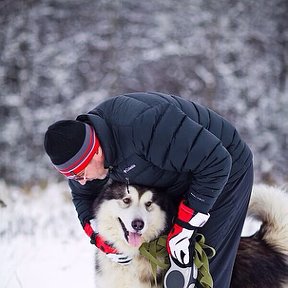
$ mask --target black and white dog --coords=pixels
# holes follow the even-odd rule
[[[116,249],[123,254],[133,258],[132,262],[125,266],[113,262],[101,251],[97,248],[96,257],[96,288],[103,288],[133,288],[163,287],[162,279],[165,272],[158,268],[157,275],[157,285],[155,284],[151,266],[148,260],[139,254],[139,248],[142,243],[151,241],[168,232],[175,212],[170,206],[171,202],[165,194],[150,188],[131,185],[127,186],[117,182],[111,182],[102,192],[95,203],[95,217],[99,234],[113,244]],[[254,235],[241,240],[234,269],[231,287],[236,288],[288,288],[288,194],[278,188],[274,188],[263,185],[254,186],[248,213],[262,222],[261,229]]]

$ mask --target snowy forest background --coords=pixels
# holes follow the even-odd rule
[[[79,114],[89,110],[108,97],[135,91],[158,91],[174,94],[200,102],[231,120],[254,152],[256,182],[282,185],[288,182],[287,164],[288,156],[288,0],[216,0],[156,0],[152,1],[114,0],[1,0],[0,5],[0,147],[1,151],[0,164],[0,208],[0,257],[7,256],[0,264],[0,287],[34,287],[26,268],[33,262],[38,264],[31,269],[41,278],[41,264],[52,257],[49,271],[60,272],[64,282],[70,279],[69,287],[79,287],[78,277],[68,260],[73,254],[77,262],[90,263],[83,255],[90,255],[90,251],[80,229],[71,203],[68,188],[60,182],[64,180],[54,170],[43,151],[43,137],[48,125],[59,119],[73,119]],[[81,244],[83,253],[75,254],[75,249],[68,237]],[[44,235],[47,254],[43,255],[42,244]],[[46,281],[44,287],[60,286]],[[23,246],[25,242],[27,252],[23,261]]]

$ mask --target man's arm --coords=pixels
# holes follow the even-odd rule
[[[187,205],[199,212],[206,213],[210,210],[221,192],[229,177],[232,161],[229,153],[222,144],[220,140],[201,125],[190,118],[181,110],[175,106],[165,102],[164,104],[155,106],[148,109],[137,117],[134,122],[133,133],[135,146],[139,154],[156,166],[164,170],[187,173],[191,173],[191,183],[188,191],[182,191],[186,194],[188,201]]]
[[[83,228],[87,222],[94,218],[93,205],[95,200],[100,193],[104,186],[107,182],[109,178],[107,176],[104,180],[99,180],[87,181],[85,185],[82,185],[78,182],[73,180],[69,180],[69,185],[71,189],[72,199],[73,203],[75,207],[80,221]]]

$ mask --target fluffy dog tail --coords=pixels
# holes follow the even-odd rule
[[[254,186],[248,211],[248,215],[254,217],[259,220],[263,223],[259,232],[257,236],[276,249],[280,253],[288,256],[288,194],[286,190],[261,184]]]
[[[260,230],[250,237],[243,237],[240,242],[232,277],[231,288],[272,288],[288,288],[288,206],[288,193],[278,188],[262,185],[254,185],[248,211],[248,215],[253,217],[262,222]]]

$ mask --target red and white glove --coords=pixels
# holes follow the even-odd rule
[[[85,232],[88,236],[90,239],[90,243],[93,244],[99,249],[103,252],[107,254],[105,255],[114,262],[118,263],[122,265],[127,265],[131,262],[132,258],[129,257],[122,254],[118,252],[116,248],[114,248],[112,244],[104,240],[99,234],[94,231],[92,227],[90,222],[87,222],[83,227]]]
[[[193,238],[194,239],[197,228],[202,227],[208,220],[210,216],[209,214],[204,214],[199,212],[195,212],[192,208],[190,208],[184,204],[184,201],[182,201],[179,206],[178,211],[178,215],[172,228],[167,238],[167,251],[174,261],[174,262],[183,266],[192,266],[193,260],[193,250],[191,254],[190,250],[194,248],[190,246]]]

